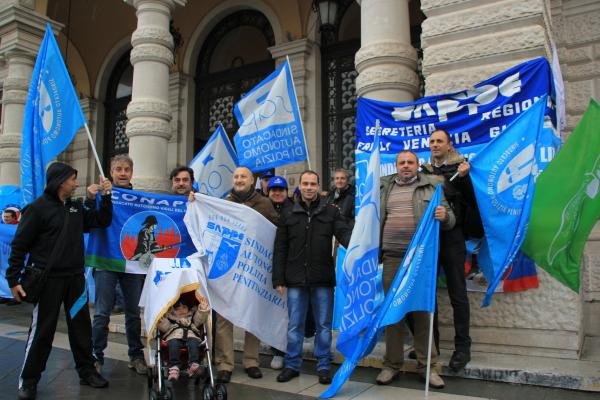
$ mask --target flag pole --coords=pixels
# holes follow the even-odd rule
[[[106,177],[105,175],[101,164],[91,135],[87,122],[84,123],[84,124],[86,132],[87,132],[88,139],[90,143],[95,159],[101,175],[104,179]]]
[[[300,124],[302,129],[305,147],[307,159],[308,169],[311,170],[311,166],[306,136],[304,133],[304,129],[303,124],[302,117],[303,116],[299,115],[300,119]],[[292,86],[296,100],[296,102],[298,102],[298,98],[296,92],[293,75],[290,62],[289,61],[289,56],[286,55],[286,62],[287,62],[290,69],[290,74],[292,81]],[[299,111],[299,106],[298,109]]]
[[[433,325],[434,315],[433,311],[430,315],[429,327],[428,344],[427,365],[426,369],[425,392],[425,397],[428,398],[429,388],[430,373],[431,365],[431,353],[432,347]]]

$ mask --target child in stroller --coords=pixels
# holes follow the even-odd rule
[[[203,332],[203,326],[207,321],[210,310],[207,299],[201,296],[198,305],[189,304],[189,301],[182,295],[176,302],[159,321],[157,327],[161,334],[162,339],[167,342],[168,348],[168,381],[178,380],[182,367],[180,353],[180,348],[187,347],[188,353],[188,367],[187,372],[190,377],[195,377],[201,373],[201,369],[200,365],[201,347]]]

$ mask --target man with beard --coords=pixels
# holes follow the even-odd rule
[[[239,167],[234,170],[233,177],[233,189],[225,198],[226,200],[245,205],[259,212],[271,222],[276,223],[278,216],[270,200],[259,193],[254,189],[255,180],[251,171],[245,167]],[[233,330],[233,324],[217,313],[216,317],[215,362],[217,366],[217,382],[229,383],[234,367]],[[262,377],[262,373],[259,367],[259,340],[249,332],[245,332],[243,366],[249,378],[258,379]]]

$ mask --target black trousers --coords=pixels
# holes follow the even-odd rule
[[[471,339],[469,335],[470,313],[470,307],[466,287],[464,272],[464,266],[466,255],[466,250],[465,241],[460,225],[449,231],[440,231],[440,246],[439,263],[444,269],[447,282],[447,288],[451,305],[453,309],[453,317],[455,332],[455,350],[469,352],[471,345]]]
[[[27,342],[23,367],[19,379],[19,387],[37,385],[45,368],[51,350],[61,305],[64,304],[68,333],[69,342],[75,363],[76,369],[80,377],[85,377],[91,373],[95,372],[91,341],[91,321],[88,306],[88,297],[84,275],[83,273],[65,277],[49,277],[41,294],[39,303],[35,305],[32,315],[32,321]]]

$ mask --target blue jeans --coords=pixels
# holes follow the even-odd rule
[[[314,355],[317,360],[317,371],[330,369],[331,356],[333,297],[333,287],[291,287],[287,289],[288,305],[288,313],[289,317],[287,339],[287,353],[285,357],[285,367],[297,371],[299,370],[302,362],[302,353],[305,330],[305,323],[309,300],[312,306],[316,329],[314,341]]]
[[[144,274],[133,274],[100,270],[96,270],[94,274],[96,288],[95,311],[92,327],[92,335],[93,353],[100,363],[104,363],[104,350],[107,346],[108,326],[115,299],[116,285],[118,281],[124,296],[125,324],[129,359],[144,358],[143,347],[141,340],[141,324],[139,302],[145,278]]]
[[[181,364],[180,349],[187,347],[188,353],[188,364],[190,365],[193,363],[200,363],[200,351],[201,349],[200,340],[195,338],[189,337],[187,340],[177,339],[174,338],[167,341],[168,347],[169,359],[168,366],[171,367],[176,366],[181,368],[183,366]]]

